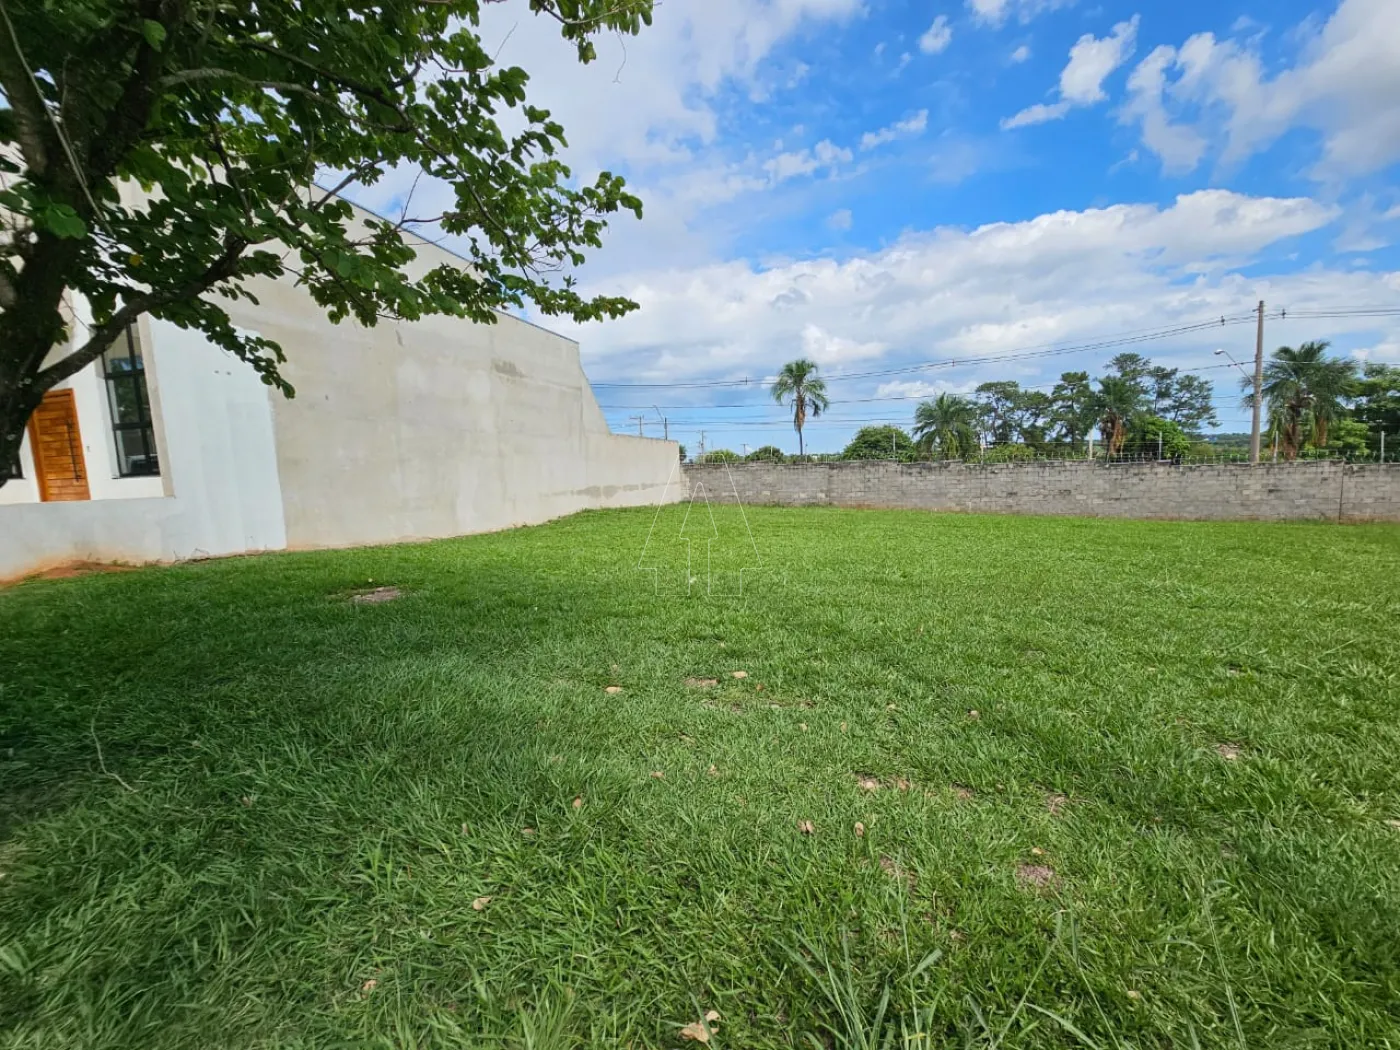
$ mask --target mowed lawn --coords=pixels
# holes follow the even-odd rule
[[[679,548],[670,512],[644,555],[651,510],[582,514],[547,526],[422,545],[235,559],[14,585],[0,599],[0,1047],[649,1047],[708,1046],[725,1048],[910,1046],[1400,1048],[1400,528],[1113,522],[816,509],[716,511],[718,533],[751,527],[758,568],[708,594],[692,545],[690,593],[664,556],[655,579],[635,564]],[[356,604],[349,596],[382,585],[401,589],[396,601]]]

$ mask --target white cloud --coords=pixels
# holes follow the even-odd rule
[[[977,22],[993,27],[999,27],[1014,15],[1020,23],[1025,24],[1038,15],[1061,8],[1071,6],[1076,0],[966,0],[967,7]]]
[[[1169,208],[1144,203],[1053,213],[1022,222],[993,224],[969,230],[946,227],[908,235],[880,250],[840,259],[816,258],[756,265],[744,260],[648,270],[608,284],[608,290],[631,296],[642,309],[606,326],[564,326],[580,339],[592,374],[675,380],[701,375],[762,374],[800,347],[831,363],[952,356],[972,359],[1026,345],[1239,312],[1261,297],[1282,303],[1386,301],[1400,293],[1400,275],[1314,270],[1277,277],[1259,278],[1259,256],[1281,241],[1325,227],[1336,219],[1338,210],[1306,198],[1252,198],[1220,189],[1180,196]]]
[[[1127,60],[1134,51],[1139,17],[1135,14],[1132,19],[1116,24],[1108,37],[1096,38],[1091,34],[1082,35],[1070,50],[1069,61],[1061,73],[1058,86],[1060,99],[1057,103],[1033,105],[1002,121],[1001,125],[1005,130],[1063,118],[1072,108],[1091,105],[1106,100],[1107,96],[1103,89],[1103,81]]]
[[[866,132],[860,140],[859,147],[861,151],[867,151],[902,137],[922,134],[927,126],[928,110],[920,110],[914,115],[874,132]]]
[[[514,4],[482,4],[482,38],[488,50],[500,49],[498,63],[523,65],[532,75],[526,92],[532,103],[549,109],[568,131],[571,160],[584,169],[614,164],[618,158],[630,161],[675,158],[684,154],[687,140],[711,141],[717,133],[717,117],[711,101],[727,81],[751,88],[757,81],[762,64],[783,40],[807,23],[840,21],[860,11],[861,0],[709,0],[703,5],[657,4],[653,23],[634,38],[602,33],[595,40],[599,58],[586,67],[579,64],[551,18],[528,15]]]
[[[1002,119],[1000,125],[1005,131],[1061,119],[1072,109],[1070,103],[1063,101],[1053,104],[1035,104],[1024,109],[1011,117]]]
[[[909,65],[912,60],[912,54],[905,52],[900,55],[894,71],[892,75],[897,76]]]
[[[1010,61],[1014,64],[1021,64],[1028,60],[1031,56],[1031,49],[1026,45],[1021,45],[1014,50],[1010,57]]]
[[[822,365],[836,365],[877,358],[883,355],[887,348],[884,344],[877,342],[862,342],[832,334],[815,324],[809,323],[802,328],[801,341],[803,355]]]
[[[1134,51],[1140,16],[1134,15],[1132,19],[1116,24],[1109,36],[1098,40],[1091,34],[1084,34],[1071,49],[1069,62],[1061,74],[1059,88],[1063,98],[1077,105],[1088,105],[1107,99],[1101,85],[1107,76],[1124,63]]]
[[[1400,158],[1400,32],[1394,0],[1344,0],[1321,28],[1305,21],[1294,35],[1303,39],[1297,63],[1271,77],[1253,43],[1216,39],[1210,32],[1191,36],[1179,49],[1157,48],[1134,73],[1136,85],[1123,117],[1128,122],[1141,122],[1144,144],[1158,154],[1168,170],[1189,171],[1198,166],[1208,147],[1219,144],[1224,163],[1236,163],[1265,148],[1294,127],[1310,128],[1321,137],[1321,155],[1313,175],[1326,179],[1378,171]]]
[[[695,210],[771,183],[760,175],[760,161],[736,162],[720,152],[718,100],[730,86],[756,98],[806,74],[801,62],[772,69],[767,64],[784,41],[814,25],[836,25],[861,12],[862,0],[708,0],[703,4],[658,4],[653,23],[637,36],[596,35],[597,60],[583,67],[553,19],[530,14],[524,4],[482,3],[481,43],[502,67],[517,64],[530,72],[525,97],[560,121],[569,139],[563,157],[582,181],[589,182],[600,169],[623,172],[648,205],[646,222],[639,227],[624,220],[612,226],[603,258],[632,251],[702,253],[705,234],[686,227]],[[384,210],[413,184],[414,172],[406,168],[353,195],[371,209]],[[498,115],[506,130],[519,125],[519,112],[506,108]],[[451,194],[423,178],[418,195],[446,192],[445,206],[451,206]]]
[[[852,212],[848,209],[840,209],[829,216],[827,220],[827,226],[832,229],[838,231],[846,231],[851,229],[853,222]]]
[[[950,44],[952,37],[952,31],[947,16],[939,14],[919,39],[918,44],[919,50],[926,54],[937,54],[943,52]]]
[[[875,397],[909,398],[935,397],[943,393],[969,393],[976,383],[951,384],[945,381],[910,380],[894,380],[879,384],[875,389]]]
[[[1159,46],[1135,68],[1128,80],[1129,97],[1119,114],[1121,123],[1140,122],[1143,144],[1159,156],[1165,171],[1170,174],[1181,174],[1194,170],[1207,148],[1206,140],[1192,128],[1183,124],[1173,123],[1165,108],[1163,97],[1167,68],[1176,61],[1176,50],[1168,46]]]
[[[811,174],[824,169],[829,170],[843,163],[849,163],[854,157],[849,149],[837,146],[829,140],[823,140],[810,149],[781,153],[765,162],[762,167],[769,175],[771,182],[775,184],[800,176]]]

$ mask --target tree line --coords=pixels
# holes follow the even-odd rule
[[[861,427],[840,454],[807,457],[803,435],[805,423],[829,410],[831,402],[817,363],[802,358],[784,366],[769,389],[775,400],[791,409],[800,452],[793,460],[872,459],[920,460],[949,459],[1013,460],[1054,453],[1116,457],[1180,458],[1192,454],[1217,454],[1222,448],[1206,438],[1206,428],[1218,428],[1213,383],[1196,374],[1158,365],[1137,353],[1122,353],[1111,359],[1104,375],[1092,379],[1087,371],[1064,371],[1049,392],[1006,379],[981,383],[970,395],[942,393],[916,405],[910,430],[889,424]],[[1361,459],[1379,456],[1383,433],[1391,437],[1390,455],[1400,456],[1400,367],[1329,356],[1329,343],[1320,341],[1276,349],[1265,362],[1263,387],[1264,443],[1286,461],[1308,455],[1338,455]],[[699,458],[708,462],[785,461],[788,455],[770,444],[743,456],[726,449],[713,450]],[[1242,408],[1253,407],[1252,376],[1241,376]]]

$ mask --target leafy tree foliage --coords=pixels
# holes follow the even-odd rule
[[[1054,407],[1051,396],[1041,391],[1027,390],[1017,400],[1014,413],[1015,426],[1020,439],[1025,444],[1033,448],[1041,448],[1046,444]]]
[[[1143,413],[1134,417],[1129,425],[1126,439],[1122,451],[1137,455],[1170,459],[1190,453],[1192,445],[1191,439],[1182,426],[1174,421],[1155,415]]]
[[[1051,393],[1051,409],[1050,420],[1057,438],[1068,442],[1073,451],[1079,451],[1097,421],[1097,413],[1094,392],[1087,372],[1064,372]]]
[[[1381,432],[1387,435],[1387,459],[1393,454],[1400,461],[1400,367],[1371,362],[1365,365],[1360,381],[1356,385],[1353,412],[1355,420],[1366,426],[1368,447],[1379,452]]]
[[[978,453],[977,458],[980,463],[1008,463],[1024,461],[1033,461],[1036,457],[1036,450],[1027,445],[1014,443],[1005,445],[992,446]]]
[[[1339,420],[1330,428],[1328,448],[1349,457],[1368,454],[1371,450],[1370,433],[1365,423],[1355,418],[1344,418]],[[1376,445],[1379,446],[1379,438],[1377,434]]]
[[[251,364],[267,383],[293,393],[279,372],[284,350],[270,339],[235,329],[219,299],[253,298],[250,280],[294,274],[331,318],[372,325],[381,317],[412,319],[439,312],[490,324],[501,310],[531,302],[543,313],[586,319],[619,316],[635,305],[615,297],[583,298],[564,273],[600,243],[609,215],[642,207],[612,173],[580,186],[556,155],[565,133],[546,111],[527,104],[525,70],[497,66],[476,30],[483,0],[261,0],[254,4],[196,0],[12,0],[4,5],[0,39],[0,481],[4,483],[26,421],[46,390],[94,360],[127,325],[145,313],[193,330]],[[453,199],[439,215],[419,215],[410,199],[397,219],[360,219],[336,191],[406,168],[445,181]],[[637,32],[651,20],[652,0],[529,0],[533,14],[555,20],[586,63],[599,31]],[[413,227],[427,221],[463,244],[468,265],[415,269]],[[92,324],[74,334],[66,297],[76,292],[91,306]]]
[[[842,458],[848,460],[865,460],[876,459],[908,461],[916,458],[917,452],[914,443],[906,432],[900,428],[889,425],[867,426],[860,429],[843,451]]]
[[[1151,388],[1152,375],[1154,368],[1148,358],[1135,353],[1120,353],[1109,360],[1108,375],[1119,378],[1139,389],[1141,396],[1147,396]]]
[[[1218,426],[1218,419],[1213,404],[1213,384],[1193,374],[1175,376],[1176,370],[1172,370],[1173,375],[1170,385],[1163,390],[1164,399],[1156,403],[1154,413],[1179,424],[1188,434],[1197,435],[1203,433],[1205,428]]]
[[[1023,393],[1018,383],[1014,381],[993,381],[980,384],[975,390],[981,414],[981,426],[989,441],[996,444],[1011,444],[1016,436],[1016,417]]]
[[[707,452],[695,461],[702,464],[735,464],[743,461],[740,454],[728,449],[718,449]]]
[[[768,445],[759,447],[748,454],[745,458],[745,462],[774,462],[781,463],[786,461],[786,455],[776,446]]]

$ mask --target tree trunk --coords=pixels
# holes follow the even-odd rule
[[[61,308],[65,277],[76,259],[79,245],[76,240],[62,240],[41,232],[35,241],[31,258],[15,279],[14,302],[0,311],[0,487],[9,481],[27,423],[46,390],[59,379],[38,380],[50,350],[67,338]]]
[[[12,471],[18,466],[20,450],[27,423],[42,399],[42,394],[33,383],[26,384],[10,377],[0,361],[0,488],[12,479]]]

